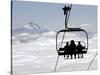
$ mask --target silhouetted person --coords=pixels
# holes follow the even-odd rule
[[[86,48],[82,46],[80,41],[79,41],[77,46],[78,54],[78,58],[80,58],[80,53],[81,55],[82,59],[83,57],[83,49],[84,49]]]
[[[65,49],[64,54],[64,58],[67,53],[67,58],[69,58],[69,43],[67,41],[66,44],[64,48]]]
[[[70,51],[71,60],[73,57],[72,58],[73,54],[75,59],[76,59],[76,45],[74,41],[75,40],[71,40],[70,47],[69,45]]]

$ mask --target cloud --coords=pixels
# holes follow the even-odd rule
[[[39,38],[37,37],[41,36],[38,34],[34,34],[34,35],[27,33],[23,33],[13,36],[12,37],[13,43],[19,42],[22,43],[27,43],[35,40]]]
[[[35,34],[23,33],[22,33],[15,36],[12,36],[13,43],[15,44],[16,43],[20,43],[18,42],[23,43],[35,42],[39,42],[39,43],[47,41],[46,42],[48,43],[53,40],[55,40],[56,32],[52,31],[48,31],[50,32],[45,32],[41,34],[37,34],[39,33]]]
[[[97,49],[98,47],[98,41],[97,34],[95,34],[93,38],[89,39],[89,49]]]
[[[79,26],[83,27],[87,27],[91,24],[82,24]]]
[[[56,44],[56,40],[55,35],[56,37],[56,32],[54,31],[48,31],[50,32],[46,32],[41,34],[29,34],[23,33],[19,35],[15,36],[13,36],[13,40],[16,40],[17,43],[15,44],[13,44],[13,61],[14,61],[13,65],[14,73],[18,74],[22,74],[22,75],[26,73],[27,74],[31,73],[30,74],[42,72],[52,72],[54,69],[55,64],[57,57]],[[63,57],[60,57],[59,62],[59,67],[56,69],[59,71],[68,71],[83,70],[87,68],[87,66],[94,56],[94,55],[97,49],[97,36],[95,33],[95,36],[93,38],[89,39],[89,50],[87,54],[85,54],[83,59],[79,59],[75,60],[76,59],[70,60],[70,59],[66,61]],[[69,40],[74,38],[76,40],[80,39],[83,40],[85,39],[82,38],[77,36],[77,34],[69,33],[67,34],[66,33],[66,38]],[[92,63],[93,68],[94,70],[96,66],[97,65],[93,64]],[[58,40],[62,39],[62,34],[58,37],[61,38]],[[96,58],[95,62],[96,64],[96,60],[97,60]],[[67,35],[71,35],[72,36],[69,36]],[[23,40],[23,42],[20,41]],[[95,51],[93,51],[94,49]],[[73,35],[73,38],[72,37]],[[69,68],[66,68],[67,67]]]
[[[42,36],[43,37],[48,38],[52,38],[56,37],[56,32],[52,31],[48,31],[50,32],[43,33]]]
[[[97,25],[87,24],[82,24],[80,25],[72,25],[72,27],[76,27],[77,26],[77,28],[81,28],[87,31],[88,35],[89,35],[89,39],[93,38],[93,37],[97,32]]]
[[[16,36],[14,36],[12,37],[13,41],[14,44],[21,43],[31,43],[35,45],[36,46],[49,46],[56,45],[56,32],[54,31],[48,31],[50,32],[46,32],[41,34],[32,34],[22,33]],[[72,40],[79,41],[84,41],[86,44],[86,40],[87,40],[85,35],[84,37],[84,33],[65,33],[65,37],[63,41],[65,41],[63,42]],[[96,48],[97,50],[97,36],[95,33],[93,37],[89,39],[89,48],[91,49],[95,49]],[[59,34],[58,39],[58,43],[59,45],[61,41],[62,42],[63,33],[62,33],[60,34]],[[65,45],[65,44],[66,43],[62,44]]]

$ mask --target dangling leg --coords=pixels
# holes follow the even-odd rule
[[[78,58],[80,58],[79,53],[78,54]]]
[[[69,52],[66,52],[67,56],[67,59],[69,59],[69,54],[70,56]]]
[[[82,54],[82,59],[83,57],[83,52]]]
[[[69,57],[69,53],[67,56],[67,60]]]
[[[65,59],[66,52],[64,52],[64,57]]]
[[[56,70],[59,58],[59,55],[58,55],[55,67],[54,72],[56,72]]]
[[[76,59],[76,54],[74,54],[74,58]]]
[[[74,58],[72,56],[74,55],[70,54],[72,60]]]
[[[64,51],[64,53],[64,61],[66,58],[65,59],[66,54]]]
[[[66,55],[64,53],[64,60],[66,60]]]
[[[64,53],[64,57],[65,59],[65,55]]]

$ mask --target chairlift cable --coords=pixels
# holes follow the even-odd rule
[[[65,30],[66,30],[69,19],[70,14],[71,10],[70,11],[66,13],[65,20]],[[64,32],[62,40],[61,46],[62,48],[62,44],[65,36],[65,32]],[[71,7],[72,9],[72,5],[71,3]],[[68,14],[68,15],[67,16],[67,14]]]
[[[65,31],[62,38],[61,47],[62,47],[63,42],[65,35]]]
[[[55,67],[54,72],[56,72],[56,70],[59,58],[59,55],[58,55]]]
[[[57,66],[59,58],[59,55],[58,55],[55,67],[54,72],[56,71]],[[64,41],[65,31],[62,38],[61,48],[62,47],[63,39]],[[66,28],[65,27],[65,29],[66,29]]]
[[[65,30],[66,30],[69,19],[71,9],[69,12],[67,12],[66,16],[65,16]],[[62,47],[62,44],[64,39],[64,36],[65,36],[65,31],[63,35],[61,46]],[[71,4],[71,8],[72,8],[72,4]],[[68,15],[67,15],[68,14]],[[68,17],[67,16],[68,16]],[[67,20],[66,20],[67,19]]]
[[[65,30],[66,30],[69,18],[70,14],[70,11],[66,13],[65,20]],[[58,55],[55,67],[54,72],[56,71],[57,66],[59,58],[59,55]],[[62,38],[61,48],[62,46],[62,45],[65,35],[65,31]],[[71,3],[71,7],[72,9],[72,5]],[[68,17],[67,18],[67,16],[68,16]]]
[[[65,30],[66,30],[69,19],[71,9],[70,11],[66,13],[69,15],[66,15],[65,20],[65,27],[66,25]],[[64,32],[62,40],[61,46],[62,48],[62,44],[65,36],[65,32]],[[72,5],[71,3],[71,7],[72,9]],[[67,19],[67,20],[66,21],[66,19]]]
[[[55,67],[54,72],[56,72],[56,70],[59,58],[59,55],[58,55]],[[62,47],[63,39],[64,41],[65,31],[62,38],[61,48]]]
[[[96,57],[97,55],[97,51],[94,57],[90,63],[87,69],[88,70],[89,70]]]
[[[68,16],[67,14],[67,20],[65,24],[67,29],[68,27],[67,28],[68,23],[71,10],[69,10],[68,14],[67,12]],[[72,8],[72,3],[71,6],[70,8]]]

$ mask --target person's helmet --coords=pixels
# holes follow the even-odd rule
[[[78,44],[82,43],[80,42],[79,40]]]
[[[66,45],[70,44],[68,43],[70,42],[66,42]]]
[[[74,40],[71,40],[71,43],[74,43]]]

